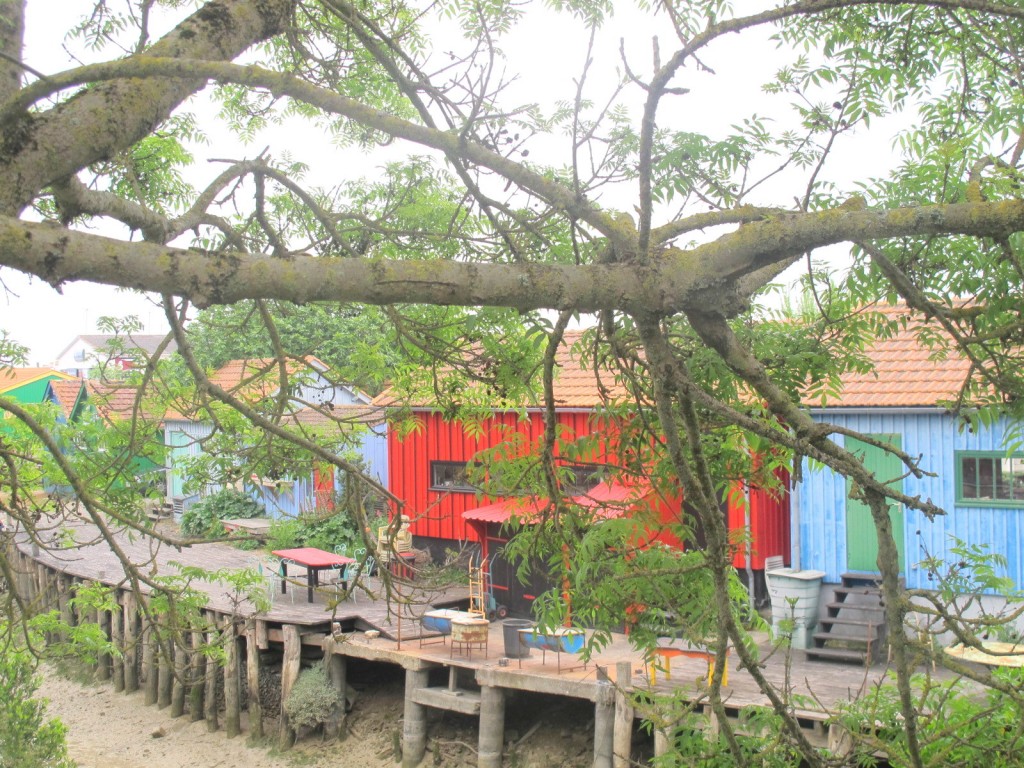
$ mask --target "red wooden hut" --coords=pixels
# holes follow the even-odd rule
[[[484,497],[466,479],[466,467],[481,452],[502,445],[514,445],[517,453],[540,445],[543,435],[543,421],[540,407],[514,411],[497,408],[482,424],[474,423],[471,430],[457,420],[448,420],[429,403],[413,403],[411,409],[418,422],[417,429],[388,430],[388,474],[390,491],[406,503],[403,512],[413,518],[411,529],[418,547],[430,549],[437,558],[447,549],[478,542],[486,555],[493,555],[502,542],[501,525],[511,514],[509,499]],[[560,350],[555,384],[556,418],[560,433],[577,439],[595,434],[608,436],[613,443],[614,426],[596,413],[605,402],[592,370],[582,365],[572,350],[580,335],[569,333]],[[723,501],[723,512],[734,529],[745,528],[749,503],[751,566],[763,570],[765,556],[780,555],[789,558],[789,516],[788,495],[777,496],[755,489]],[[658,514],[663,521],[680,520],[681,500],[674,502],[659,502]],[[499,563],[492,574],[493,587],[514,590],[514,576],[501,577],[501,568],[510,569],[512,565]],[[374,403],[383,407],[410,406],[397,400],[392,392],[384,392]],[[637,503],[650,504],[650,494],[639,493]],[[737,567],[746,568],[744,552],[737,553]],[[596,462],[614,461],[614,457],[598,456]],[[628,509],[620,504],[621,515]]]

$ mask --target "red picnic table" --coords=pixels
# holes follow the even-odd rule
[[[271,553],[281,559],[282,593],[286,592],[288,564],[300,565],[306,568],[307,576],[308,602],[312,603],[314,590],[319,584],[319,575],[320,571],[331,569],[340,569],[349,564],[356,563],[354,559],[316,548],[310,547],[276,550]]]

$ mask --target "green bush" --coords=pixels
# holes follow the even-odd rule
[[[354,549],[366,546],[364,538],[354,519],[342,510],[329,517],[313,518],[302,517],[277,520],[271,523],[267,538],[267,549],[275,550],[309,546],[333,552],[340,545],[347,546],[350,555]],[[382,516],[376,516],[369,522],[370,539],[375,541],[377,527],[386,524],[387,520]]]
[[[293,727],[316,727],[325,723],[342,703],[340,695],[331,683],[322,663],[301,672],[284,705],[285,711]]]
[[[230,489],[223,489],[201,500],[183,513],[181,521],[181,532],[189,537],[215,537],[223,534],[222,520],[264,517],[265,508],[243,493]]]
[[[65,726],[58,720],[45,720],[45,703],[32,698],[39,686],[39,679],[34,673],[32,658],[28,653],[7,645],[0,653],[0,768],[74,768],[75,763],[68,757],[65,739]]]
[[[279,519],[271,522],[266,541],[266,548],[271,551],[276,550],[296,548],[302,546],[303,534],[303,525],[297,519]]]

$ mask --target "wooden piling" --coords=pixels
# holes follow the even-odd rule
[[[403,768],[416,768],[422,761],[426,750],[427,734],[427,716],[426,707],[414,701],[415,691],[429,686],[429,670],[421,670],[407,669],[406,674],[403,727],[402,764]]]
[[[289,721],[285,708],[285,704],[297,679],[301,669],[301,639],[298,627],[294,625],[284,625],[282,630],[284,651],[282,663],[281,702],[281,708],[279,738],[279,744],[282,749],[289,749],[293,746],[296,736],[295,730]]]
[[[192,652],[191,657],[191,686],[189,694],[190,721],[196,722],[204,718],[205,679],[207,664],[206,656],[202,651],[204,644],[204,633],[199,630],[192,630],[191,635]]]
[[[209,661],[206,666],[204,698],[204,712],[208,731],[212,732],[218,730],[217,685],[217,680],[220,673],[219,667],[214,661]],[[207,612],[208,627],[207,636],[207,643],[211,645],[219,642],[216,614],[212,612]]]
[[[124,641],[124,615],[122,606],[116,602],[111,613],[111,632],[112,644],[116,651],[116,656],[112,659],[114,687],[115,692],[125,692],[125,676],[124,671],[126,659]],[[115,593],[115,600],[119,597]]]
[[[327,662],[329,679],[339,698],[339,704],[335,712],[325,725],[326,736],[342,739],[346,737],[347,705],[346,699],[347,679],[347,660],[345,656],[339,654],[329,653]],[[326,647],[333,649],[333,643]]]
[[[158,678],[157,705],[158,709],[164,709],[171,706],[173,679],[173,667],[174,663],[173,650],[173,645],[168,632],[168,628],[164,622],[160,622],[155,625],[157,644],[157,660]]]
[[[173,638],[168,644],[174,648],[173,678],[171,696],[171,718],[181,717],[184,713],[185,709],[187,674],[189,666],[189,661],[185,643],[177,641],[180,636],[186,640],[189,636],[188,632],[180,633],[176,631]]]
[[[253,738],[260,739],[264,737],[262,706],[260,696],[260,652],[258,647],[257,632],[255,624],[251,624],[245,631],[246,670],[248,695],[247,700],[250,733]]]
[[[226,662],[224,668],[225,716],[225,729],[228,738],[233,738],[239,735],[241,730],[240,709],[239,662],[239,642],[233,621],[229,619],[225,632],[227,637],[225,646],[226,652]]]
[[[632,664],[628,661],[616,663],[616,675],[615,708],[613,732],[613,758],[612,765],[616,768],[628,768],[633,764],[631,760],[632,741],[635,713],[630,697],[632,676]]]
[[[156,705],[158,694],[158,651],[155,628],[152,624],[147,622],[142,634],[143,649],[142,660],[142,673],[144,680],[144,705],[149,706]]]
[[[593,768],[613,768],[615,712],[615,689],[608,679],[604,668],[598,667],[598,689],[595,700],[594,739],[594,753]]]
[[[140,626],[137,597],[133,591],[127,591],[124,596],[123,617],[124,645],[124,667],[125,693],[132,693],[138,690],[139,686],[137,656]]]
[[[112,657],[110,652],[104,651],[99,656],[97,665],[96,676],[97,681],[102,682],[110,681],[112,674]],[[97,616],[97,622],[103,635],[109,643],[111,641],[110,614],[108,610],[100,609]]]

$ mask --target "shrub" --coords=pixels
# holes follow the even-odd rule
[[[39,686],[39,679],[34,673],[32,660],[29,654],[7,645],[0,653],[0,766],[23,768],[72,768],[75,764],[67,755],[65,739],[65,726],[58,720],[45,720],[45,703],[32,698]]]
[[[341,704],[341,697],[332,685],[322,663],[301,672],[284,705],[285,711],[293,727],[314,727],[324,724]]]
[[[230,489],[223,489],[201,500],[183,513],[181,521],[181,532],[189,537],[211,537],[223,534],[222,520],[263,517],[266,509],[243,493]]]
[[[280,519],[272,521],[267,535],[266,546],[267,550],[276,550],[296,548],[303,545],[303,525],[296,519]]]

